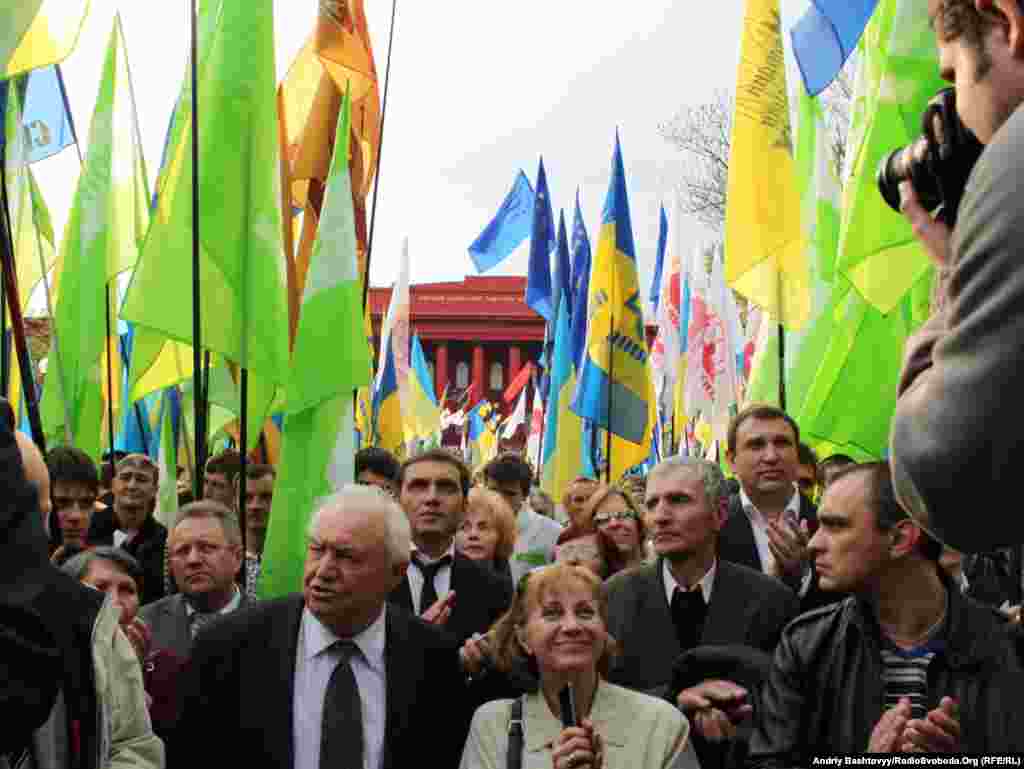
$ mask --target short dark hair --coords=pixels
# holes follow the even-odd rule
[[[215,474],[224,475],[226,479],[230,483],[234,483],[241,470],[242,458],[240,453],[233,449],[227,448],[209,458],[206,464],[204,472],[208,474]]]
[[[869,503],[876,517],[876,527],[881,531],[889,531],[903,520],[913,520],[898,502],[889,464],[883,461],[847,465],[837,472],[832,481],[833,485],[842,479],[856,475],[865,475],[868,485],[868,493]],[[937,562],[944,546],[921,528],[921,538],[918,544],[918,551],[926,560]]]
[[[799,446],[800,442],[800,435],[799,428],[795,420],[783,410],[775,406],[755,403],[747,406],[740,410],[730,421],[727,434],[727,445],[729,453],[734,453],[736,449],[738,430],[744,422],[750,419],[773,420],[780,419],[786,421],[793,430],[795,443]]]
[[[394,482],[399,482],[400,466],[396,457],[386,450],[378,447],[366,447],[358,451],[355,456],[355,467],[354,474],[356,479],[365,471],[370,471],[377,475],[388,479]]]
[[[16,429],[16,419],[14,409],[6,397],[0,396],[0,421],[3,421],[12,432]]]
[[[798,459],[798,464],[805,466],[809,466],[817,468],[818,462],[818,457],[812,448],[805,443],[801,442],[797,445]]]
[[[97,494],[99,490],[99,475],[95,464],[91,458],[78,448],[67,446],[58,446],[49,450],[46,457],[46,463],[51,481],[51,491],[56,483],[71,483],[80,484],[87,487],[93,494]]]
[[[100,484],[108,489],[111,485],[114,477],[115,471],[113,463],[105,461],[101,464],[100,471]]]
[[[525,498],[529,496],[533,475],[531,467],[518,455],[511,453],[505,453],[491,460],[484,468],[484,477],[496,483],[517,483],[520,487]]]
[[[463,498],[467,498],[470,486],[471,474],[465,462],[455,454],[446,449],[438,447],[415,455],[405,460],[400,467],[397,482],[400,490],[404,482],[404,478],[409,467],[421,462],[430,461],[446,463],[456,468],[459,474]]]

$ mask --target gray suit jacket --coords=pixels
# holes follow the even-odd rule
[[[612,682],[660,696],[667,694],[672,677],[674,663],[685,650],[679,643],[665,591],[662,573],[663,558],[620,574],[607,582],[609,601],[609,632],[622,645],[622,650],[608,677]],[[799,612],[799,602],[795,594],[780,581],[749,568],[719,559],[700,645],[744,644],[772,654],[784,627]]]
[[[178,593],[142,607],[139,611],[139,615],[149,628],[152,634],[152,648],[169,650],[184,659],[190,658],[193,641],[190,631],[190,623],[187,615],[184,594]],[[238,609],[242,609],[252,604],[243,591]]]
[[[891,435],[890,460],[899,500],[925,528],[950,546],[968,553],[1024,542],[1024,516],[1009,513],[1003,505],[965,505],[964,489],[985,490],[998,500],[1016,498],[1018,490],[1016,473],[1024,461],[1024,441],[1020,440],[1024,409],[1021,398],[1024,387],[1024,204],[1019,184],[1024,175],[1024,108],[1019,107],[992,139],[973,170],[964,194],[952,240],[947,289],[943,308],[908,343]]]

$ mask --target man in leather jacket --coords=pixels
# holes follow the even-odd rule
[[[937,565],[941,546],[898,506],[887,463],[877,462],[844,468],[826,491],[818,514],[819,528],[808,544],[823,589],[851,593],[844,601],[799,616],[784,630],[764,690],[747,761],[749,767],[810,766],[814,756],[828,753],[899,752],[1011,752],[1024,748],[1020,699],[1024,678],[1009,624],[997,612],[962,596]]]

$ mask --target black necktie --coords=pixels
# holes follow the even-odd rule
[[[437,561],[429,563],[416,558],[415,563],[423,577],[423,584],[420,595],[419,613],[421,614],[431,607],[438,599],[434,581],[437,574],[442,568],[451,564],[452,560],[451,555],[446,555]]]
[[[672,596],[671,609],[677,635],[684,652],[699,645],[707,609],[701,589],[685,591],[677,587]]]
[[[341,656],[329,680],[324,700],[321,733],[319,766],[325,769],[363,769],[364,741],[361,701],[357,684],[349,660],[360,652],[352,641],[338,641],[330,648]]]

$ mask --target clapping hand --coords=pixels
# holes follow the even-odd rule
[[[731,739],[735,736],[738,726],[752,715],[753,707],[748,701],[748,693],[746,689],[730,681],[724,680],[706,680],[696,686],[685,689],[677,696],[677,702],[680,708],[690,719],[694,727],[705,739],[715,742]]]
[[[796,578],[802,576],[809,559],[807,546],[810,536],[807,521],[802,519],[798,528],[794,528],[780,521],[769,521],[767,531],[770,549],[781,575]]]
[[[421,615],[421,619],[429,623],[444,626],[450,617],[455,600],[455,591],[450,591],[445,597],[439,599]]]
[[[885,711],[874,728],[869,740],[868,753],[892,753],[902,749],[902,744],[904,737],[904,731],[912,713],[910,699],[902,698],[896,706]]]
[[[929,711],[924,719],[913,719],[907,722],[903,735],[902,748],[903,752],[944,753],[953,752],[960,750],[960,725],[957,702],[949,697],[943,697],[938,708]]]

